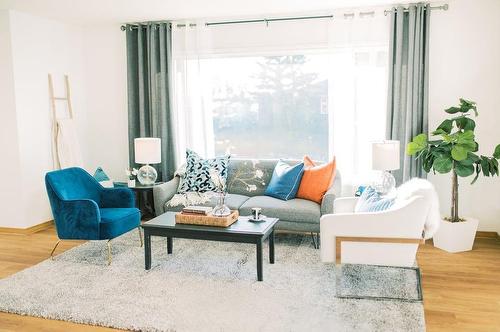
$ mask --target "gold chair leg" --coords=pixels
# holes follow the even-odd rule
[[[142,235],[141,228],[142,227],[138,226],[138,230],[141,246],[142,248],[143,246],[143,239]]]
[[[52,250],[50,256],[51,260],[54,260],[54,256],[53,255],[56,249],[61,241],[62,240],[58,240]]]
[[[108,254],[108,267],[111,263],[112,259],[111,244],[110,241],[112,240],[108,240],[107,242]]]

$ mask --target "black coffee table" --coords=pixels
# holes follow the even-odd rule
[[[269,238],[269,259],[271,264],[274,264],[274,228],[279,219],[277,218],[267,218],[260,222],[250,222],[247,217],[241,217],[235,223],[228,227],[219,227],[195,225],[183,224],[176,224],[175,219],[175,212],[167,212],[141,225],[144,231],[145,249],[145,270],[151,269],[151,236],[159,236],[167,238],[167,250],[168,254],[172,254],[173,248],[173,238],[197,239],[202,240],[231,242],[256,244],[257,264],[257,277],[258,281],[263,281],[263,276],[262,247],[264,239]]]

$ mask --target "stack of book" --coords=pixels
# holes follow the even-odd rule
[[[187,206],[182,209],[182,214],[199,215],[210,215],[213,209],[212,207],[196,206]]]

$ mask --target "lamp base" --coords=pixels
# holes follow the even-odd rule
[[[382,194],[386,194],[393,190],[395,187],[396,182],[394,176],[390,173],[386,171],[382,171],[379,177],[374,184],[374,189],[378,192]]]
[[[138,170],[137,178],[142,185],[152,185],[156,182],[157,178],[157,171],[151,166],[147,164],[143,166]]]

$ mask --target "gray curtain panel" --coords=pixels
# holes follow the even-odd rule
[[[425,176],[420,161],[406,155],[405,150],[407,143],[411,141],[413,137],[421,133],[428,133],[428,95],[429,37],[430,5],[426,4],[410,5],[408,10],[398,6],[391,14],[391,23],[389,57],[389,75],[387,125],[386,138],[401,141],[401,166],[399,170],[392,172],[399,184],[413,177],[420,177]]]
[[[170,77],[172,59],[171,54],[171,27],[169,23],[156,23],[137,26],[126,25],[127,63],[128,102],[129,154],[130,166],[137,167],[134,160],[134,139],[140,137],[161,137],[162,157],[161,165],[152,165],[158,169],[158,181],[167,181],[172,177],[175,170],[175,157],[171,114],[172,110],[170,92],[171,88]]]

